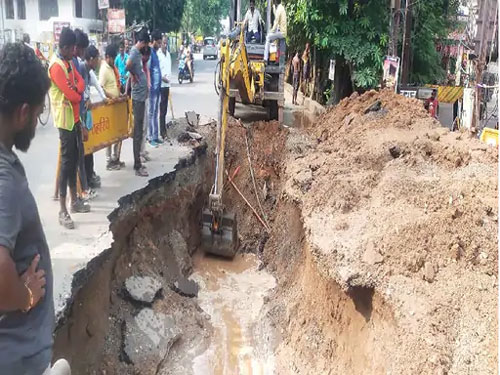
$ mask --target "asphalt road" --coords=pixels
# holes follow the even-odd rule
[[[65,230],[58,223],[59,203],[53,200],[57,159],[58,142],[58,132],[51,121],[44,127],[38,126],[36,136],[27,154],[18,153],[25,168],[30,186],[37,202],[42,222],[52,255],[54,271],[54,291],[56,306],[58,310],[62,307],[70,289],[73,274],[81,268],[91,259],[110,246],[112,239],[108,231],[109,223],[106,216],[117,207],[117,201],[120,197],[146,185],[149,179],[136,177],[132,168],[133,163],[132,140],[125,140],[122,147],[122,159],[126,164],[126,169],[118,171],[109,171],[105,169],[105,150],[95,153],[95,168],[102,181],[102,188],[98,190],[99,196],[91,202],[92,212],[87,214],[73,214],[76,230]],[[213,73],[217,61],[204,61],[200,59],[195,62],[195,82],[191,84],[186,82],[180,85],[175,81],[172,85],[172,97],[175,117],[184,116],[185,111],[192,110],[204,115],[216,117],[218,109],[218,99],[213,88]],[[177,145],[164,145],[156,149],[148,148],[153,158],[147,165],[151,178],[172,171],[179,158],[190,152],[187,148]],[[177,78],[177,63],[173,62],[173,77]]]

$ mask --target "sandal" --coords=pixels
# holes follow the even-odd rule
[[[106,169],[110,171],[113,171],[120,170],[121,167],[120,166],[116,161],[113,161],[108,163]]]
[[[60,212],[59,215],[59,221],[60,225],[67,229],[74,229],[75,227],[74,223],[70,216],[67,212]]]
[[[97,197],[98,195],[97,191],[94,190],[89,188],[87,191],[82,192],[81,197],[80,197],[83,201],[87,202]]]
[[[81,199],[77,199],[77,201],[72,204],[71,207],[71,212],[74,213],[86,213],[90,212],[90,205],[86,202]]]
[[[136,176],[144,177],[148,177],[149,175],[146,169],[147,168],[142,167],[140,168],[135,171]]]

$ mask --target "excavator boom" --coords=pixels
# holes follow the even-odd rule
[[[232,92],[236,91],[243,104],[251,104],[259,100],[268,107],[271,119],[280,119],[279,110],[279,104],[284,101],[283,88],[284,64],[284,55],[276,65],[276,55],[271,65],[267,67],[262,59],[249,59],[245,35],[245,23],[238,22],[240,1],[233,0],[233,7],[236,11],[231,23],[232,27],[236,26],[220,44],[220,60],[215,80],[215,87],[219,97],[219,111],[216,142],[215,159],[215,174],[214,183],[209,195],[208,206],[202,213],[202,245],[206,252],[226,257],[233,257],[237,251],[238,243],[236,216],[227,211],[223,203],[223,192],[225,169],[224,160],[228,114],[234,114],[235,103],[236,99]],[[271,0],[267,0],[267,21],[269,30]],[[248,46],[257,47],[256,43]]]
[[[226,212],[222,199],[224,180],[224,174],[225,166],[224,159],[226,135],[228,116],[230,75],[229,77],[230,53],[230,44],[228,39],[221,43],[221,61],[220,59],[222,87],[219,92],[219,113],[217,127],[215,158],[215,180],[209,196],[209,201],[208,208],[203,211],[202,218],[202,246],[207,253],[233,258],[237,250],[237,227],[235,214]]]

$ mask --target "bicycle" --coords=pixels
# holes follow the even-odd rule
[[[48,92],[47,93],[45,97],[43,113],[39,115],[38,120],[41,125],[44,126],[48,123],[50,116],[51,109],[51,105],[50,98]],[[48,75],[48,69],[49,65],[47,61],[41,61],[44,66],[44,67]]]
[[[45,97],[45,100],[43,112],[39,115],[38,120],[41,125],[44,126],[48,123],[50,117],[51,107],[50,98],[48,92]]]

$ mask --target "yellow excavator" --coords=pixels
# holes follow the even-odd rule
[[[208,206],[202,213],[202,246],[206,252],[221,256],[232,258],[236,253],[238,246],[237,223],[235,214],[228,211],[223,202],[224,177],[226,173],[224,163],[224,155],[228,115],[234,115],[236,100],[244,104],[261,104],[267,108],[270,120],[283,120],[284,93],[285,44],[282,40],[279,45],[271,45],[269,60],[266,64],[263,59],[266,38],[262,32],[260,40],[246,41],[246,28],[244,23],[239,22],[239,4],[238,0],[232,0],[233,17],[230,24],[234,27],[227,37],[220,42],[220,60],[217,65],[215,77],[215,88],[219,98],[219,111],[217,128],[215,158],[215,179],[209,195]],[[269,32],[271,20],[271,0],[267,0],[267,32]]]
[[[269,59],[266,65],[264,61],[264,55],[266,35],[271,26],[271,6],[272,0],[267,0],[267,25],[259,24],[259,39],[254,36],[251,40],[247,40],[247,25],[243,22],[233,21],[234,28],[228,37],[230,47],[225,60],[229,65],[230,84],[228,110],[231,115],[235,116],[236,101],[245,105],[261,105],[267,109],[268,119],[283,122],[284,94],[284,77],[286,61],[286,45],[284,40],[275,43],[271,43]],[[225,40],[221,44],[221,58],[215,72],[215,86],[217,94],[222,85],[223,57],[226,52],[222,44]],[[239,1],[235,0],[232,6],[236,8],[235,19],[240,20]]]

